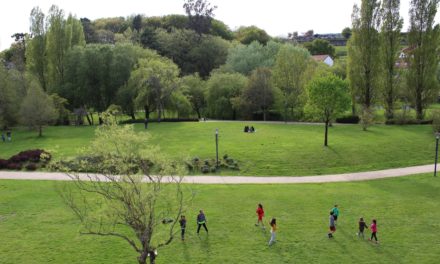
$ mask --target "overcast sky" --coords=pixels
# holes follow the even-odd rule
[[[353,4],[360,3],[360,0],[240,0],[211,0],[210,2],[219,7],[215,12],[215,18],[223,21],[233,30],[242,25],[248,26],[255,25],[266,30],[271,36],[286,36],[288,32],[297,31],[301,33],[313,28],[315,33],[340,33],[343,28],[351,25],[351,16]],[[105,1],[83,0],[8,0],[0,2],[0,51],[8,48],[13,40],[10,36],[17,32],[29,32],[29,15],[32,8],[38,5],[46,15],[50,7],[53,3],[64,10],[66,14],[71,13],[79,18],[86,17],[92,20],[105,17],[123,16],[125,17],[134,14],[143,14],[147,16],[158,16],[170,14],[184,14],[183,5],[184,0],[125,0],[119,1],[109,0]],[[401,5],[401,14],[405,20],[404,30],[406,31],[408,26],[408,20],[409,0],[402,0]]]

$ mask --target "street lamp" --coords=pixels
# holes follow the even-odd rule
[[[436,148],[435,163],[434,173],[434,177],[436,177],[437,169],[438,153],[438,148],[440,136],[440,133],[437,132],[436,135]]]
[[[218,134],[219,132],[218,127],[215,132],[215,136],[216,148],[216,167],[217,169],[219,164],[218,153]]]

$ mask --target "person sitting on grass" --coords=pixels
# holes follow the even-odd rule
[[[255,131],[255,129],[252,125],[249,130],[250,133],[254,133]]]
[[[249,132],[249,126],[245,126],[244,129],[245,134],[246,133]]]
[[[330,212],[329,223],[329,231],[328,236],[329,238],[333,238],[333,235],[336,230],[335,222],[334,213],[333,211]]]
[[[362,237],[363,240],[364,238],[364,229],[368,229],[368,227],[366,223],[362,217],[361,217],[358,224],[359,224],[359,232],[357,233],[358,237]]]

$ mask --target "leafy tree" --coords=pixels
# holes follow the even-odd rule
[[[273,79],[276,87],[281,90],[283,97],[284,118],[287,122],[289,108],[292,118],[296,109],[302,108],[302,98],[304,94],[306,80],[305,79],[307,70],[310,60],[310,54],[306,49],[299,47],[286,44],[282,46],[277,55],[275,65],[273,69]]]
[[[58,92],[61,86],[64,82],[64,65],[66,52],[76,45],[86,45],[81,23],[77,19],[70,15],[66,21],[64,18],[64,11],[54,5],[50,8],[47,20],[48,27],[46,43],[46,47],[48,76],[48,91],[53,92]]]
[[[211,4],[205,0],[185,0],[183,7],[187,15],[188,15],[190,28],[192,29],[200,35],[209,33],[211,26],[212,17],[214,16],[214,11],[218,6],[211,6]]]
[[[132,23],[132,29],[138,31],[136,32],[140,32],[140,31],[142,27],[142,16],[138,14],[139,15],[134,16]]]
[[[410,5],[410,26],[408,36],[408,44],[411,50],[407,56],[409,66],[408,70],[407,81],[415,106],[417,119],[422,121],[424,114],[424,110],[427,104],[436,98],[438,89],[438,82],[436,79],[436,72],[439,61],[437,54],[439,41],[440,28],[438,24],[434,26],[437,10],[438,0],[411,0]]]
[[[87,18],[80,18],[80,21],[82,25],[84,33],[86,43],[88,44],[90,43],[94,43],[96,42],[95,29],[91,21]]]
[[[26,51],[27,63],[26,65],[28,70],[37,77],[43,90],[47,92],[47,69],[46,46],[46,33],[44,20],[45,16],[39,7],[34,7],[31,12],[30,23],[30,31],[32,38],[28,42],[28,47]]]
[[[206,106],[206,82],[201,79],[197,73],[193,75],[189,75],[182,78],[181,85],[182,85],[181,89],[183,93],[188,99],[190,103],[192,108],[196,113],[199,119],[201,119],[203,110]]]
[[[325,124],[324,146],[328,146],[328,129],[330,122],[339,115],[345,112],[350,107],[350,100],[348,84],[340,78],[332,74],[321,76],[319,76],[313,79],[307,86],[308,99],[307,107],[321,118]]]
[[[225,119],[230,119],[235,120],[237,117],[237,106],[235,101],[239,98],[243,90],[247,84],[247,78],[239,73],[214,73],[207,82],[207,86],[208,92],[207,99],[208,111],[210,115],[214,118]]]
[[[55,93],[51,95],[50,96],[50,97],[53,102],[55,110],[58,115],[55,123],[58,125],[68,125],[69,123],[69,117],[70,111],[65,107],[69,104],[68,103],[67,99],[64,98],[59,96],[59,95]]]
[[[307,48],[312,55],[329,55],[334,58],[335,54],[335,49],[327,40],[319,39],[314,39],[310,44],[310,42],[305,44],[304,47]]]
[[[247,45],[255,41],[257,41],[264,45],[268,42],[269,42],[271,38],[264,30],[259,28],[255,26],[251,26],[247,27],[241,26],[243,27],[238,28],[236,32],[235,31],[236,39],[239,41],[243,44]]]
[[[133,126],[118,126],[115,122],[110,122],[111,118],[103,118],[107,122],[96,130],[96,137],[84,154],[100,160],[99,164],[85,161],[77,165],[87,171],[92,168],[98,174],[86,174],[85,178],[76,173],[65,172],[73,180],[73,184],[60,184],[60,194],[65,202],[72,210],[81,222],[82,227],[81,234],[109,237],[115,237],[125,240],[137,254],[137,260],[139,264],[146,264],[149,257],[149,263],[155,263],[156,250],[170,244],[178,232],[176,227],[179,219],[189,201],[183,188],[181,174],[182,168],[162,155],[155,147],[150,144],[148,134],[134,132]],[[172,219],[170,223],[166,223],[168,219]]]
[[[342,31],[342,33],[341,33],[345,39],[349,39],[350,38],[352,34],[352,30],[348,27],[345,27]]]
[[[103,18],[97,19],[93,21],[93,25],[96,31],[100,30],[109,31],[113,33],[123,33],[129,26],[130,28],[130,21],[127,20],[123,17],[112,17],[110,18]]]
[[[182,118],[189,117],[189,116],[191,112],[192,108],[191,104],[189,100],[182,92],[177,90],[177,91],[172,93],[170,97],[170,102],[168,108],[168,109],[177,113],[177,117],[178,119],[184,117]]]
[[[226,62],[227,67],[234,71],[245,75],[249,75],[254,69],[261,67],[271,67],[274,65],[276,56],[281,46],[282,45],[273,41],[270,41],[264,46],[256,40],[250,44],[246,46],[247,45],[238,44],[230,48]]]
[[[356,4],[353,9],[352,20],[352,35],[348,43],[348,77],[352,91],[352,95],[353,101],[356,97],[363,108],[363,112],[368,111],[378,94],[378,87],[380,72],[380,56],[379,33],[378,29],[380,24],[380,3],[376,0],[362,0],[361,9]]]
[[[233,32],[232,32],[226,24],[219,20],[213,19],[211,23],[211,27],[210,34],[216,36],[218,36],[226,40],[233,40],[234,38]]]
[[[4,65],[0,63],[0,127],[6,126],[10,126],[16,123],[17,119],[17,115],[16,114],[18,110],[19,100],[19,96],[18,91],[16,87],[17,83],[12,77]]]
[[[393,119],[394,115],[394,104],[397,94],[395,91],[398,85],[397,82],[398,81],[396,67],[396,62],[399,55],[401,32],[403,21],[399,14],[400,4],[400,0],[383,0],[382,5],[382,25],[380,35],[381,47],[381,51],[383,62],[383,94],[385,109],[385,115],[388,120]]]
[[[194,72],[198,72],[202,78],[208,77],[212,70],[219,67],[225,63],[228,55],[228,50],[230,46],[229,42],[219,37],[212,36],[208,35],[204,35],[198,45],[194,47],[191,50],[189,54],[190,58],[193,62],[194,66]]]
[[[166,105],[169,101],[173,92],[178,89],[178,82],[179,68],[171,61],[164,58],[155,58],[151,59],[140,59],[138,63],[138,67],[132,72],[129,80],[128,85],[137,91],[135,100],[136,105],[144,107],[146,117],[148,120],[150,112],[155,108],[158,112],[158,120],[160,121]]]
[[[244,101],[252,112],[261,111],[263,114],[263,120],[266,121],[267,112],[271,108],[274,103],[274,91],[271,78],[272,78],[272,74],[269,68],[257,68],[251,75],[247,86],[244,90],[242,96]]]
[[[42,135],[42,126],[50,124],[57,119],[58,113],[57,113],[53,102],[51,98],[44,92],[36,81],[31,81],[30,83],[28,92],[21,105],[19,113],[22,124],[38,130],[40,138]]]

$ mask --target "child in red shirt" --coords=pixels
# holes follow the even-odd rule
[[[378,243],[377,234],[376,236],[377,230],[377,223],[376,219],[373,219],[371,224],[370,226],[372,234],[371,232],[371,237],[372,238],[368,239],[372,241],[374,237],[376,243]]]
[[[259,226],[260,221],[261,222],[263,230],[264,228],[265,230],[264,221],[263,223],[264,212],[262,204],[258,204],[258,206],[256,212],[258,216],[258,219],[256,224],[255,225],[255,226]]]

